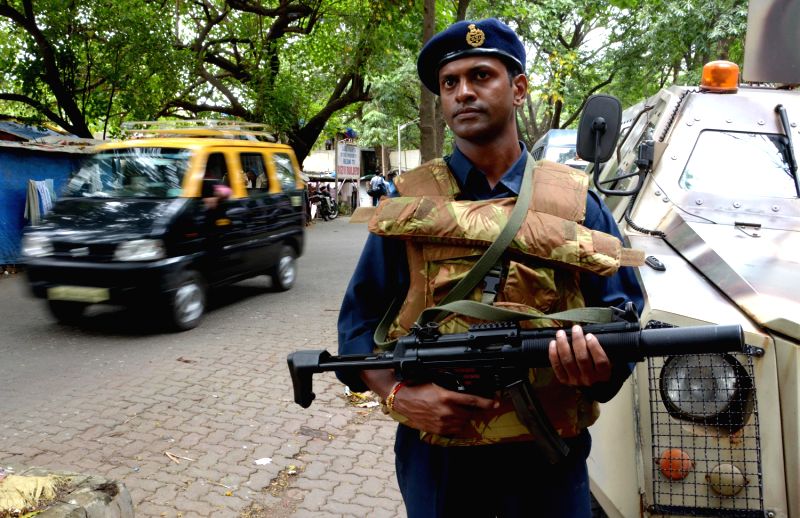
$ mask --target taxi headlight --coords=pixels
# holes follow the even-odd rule
[[[160,259],[165,257],[165,253],[163,241],[158,239],[141,239],[120,243],[117,247],[114,254],[114,260],[119,261],[144,261]]]
[[[668,358],[662,368],[659,381],[661,397],[668,412],[674,418],[722,428],[732,432],[742,428],[752,414],[754,406],[754,394],[753,381],[742,364],[729,354],[676,355]]]
[[[52,255],[53,251],[53,246],[51,240],[45,236],[33,234],[28,234],[23,237],[21,247],[22,245],[22,255],[29,257],[43,257]]]

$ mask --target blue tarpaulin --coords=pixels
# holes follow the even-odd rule
[[[61,193],[71,173],[76,170],[85,154],[79,153],[45,151],[41,149],[18,146],[0,146],[0,264],[13,264],[18,263],[22,231],[27,222],[24,217],[28,181],[52,179],[56,193]]]

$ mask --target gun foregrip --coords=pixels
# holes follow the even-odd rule
[[[288,365],[292,382],[295,402],[304,408],[308,408],[311,404],[315,397],[312,385],[312,377],[314,373],[320,372],[320,363],[328,359],[332,356],[325,350],[303,350],[290,353],[287,358]]]

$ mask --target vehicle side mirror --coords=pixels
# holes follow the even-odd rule
[[[590,97],[587,101],[582,114],[577,135],[577,154],[583,159],[590,162],[604,162],[611,158],[618,138],[621,124],[621,116],[622,110],[620,101],[615,97],[603,94],[598,94]]]
[[[576,149],[579,156],[585,160],[593,163],[593,180],[596,190],[606,195],[631,196],[637,194],[641,188],[647,168],[641,167],[637,173],[623,175],[601,182],[599,177],[600,173],[600,164],[607,161],[612,157],[620,131],[622,110],[620,101],[615,97],[609,95],[599,94],[591,96],[587,101],[580,122],[577,138]],[[604,188],[602,184],[615,183],[632,176],[638,176],[639,180],[634,188],[629,190],[617,190]],[[652,158],[649,163],[652,164]]]

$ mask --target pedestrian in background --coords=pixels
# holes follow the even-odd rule
[[[377,172],[370,180],[370,186],[368,190],[368,195],[372,196],[372,205],[377,206],[381,198],[387,194],[387,188],[383,176],[381,172]]]
[[[395,196],[397,192],[396,186],[394,182],[395,178],[397,175],[397,171],[392,171],[388,173],[388,177],[386,182],[387,190],[387,196]]]

